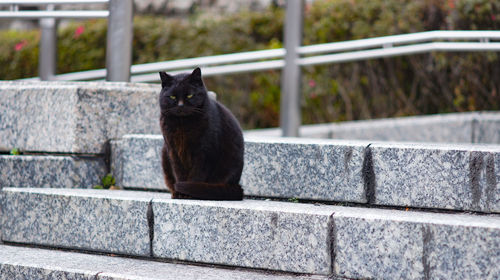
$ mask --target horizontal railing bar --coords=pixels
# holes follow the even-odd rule
[[[403,44],[421,42],[435,40],[450,40],[454,39],[469,40],[476,40],[486,38],[497,40],[500,40],[500,31],[426,31],[428,32],[423,32],[408,34],[394,35],[375,38],[363,39],[330,43],[299,47],[298,52],[302,55],[307,55],[331,52],[345,51],[359,49],[382,46],[390,44]]]
[[[15,18],[28,19],[51,18],[107,18],[109,15],[109,11],[104,10],[100,11],[78,11],[59,10],[55,11],[0,11],[0,18]]]
[[[44,5],[57,4],[55,5],[62,4],[105,4],[109,2],[109,0],[74,0],[76,1],[70,0],[56,0],[48,1],[40,0],[42,1],[32,0],[17,0],[15,1],[2,1],[1,0],[0,5]]]
[[[346,62],[374,58],[378,58],[390,56],[404,55],[416,53],[421,53],[435,51],[500,51],[500,43],[460,43],[437,42],[410,46],[395,47],[393,48],[371,50],[345,53],[321,56],[299,59],[299,64],[303,66],[337,62]],[[284,67],[284,60],[275,60],[271,61],[209,67],[202,67],[202,72],[204,76],[213,76],[217,75],[238,73],[260,71],[265,70],[280,69]],[[132,82],[147,82],[158,81],[158,73],[153,74],[137,75],[131,76]],[[176,74],[190,71],[193,69],[184,69],[171,72],[171,74]]]
[[[206,76],[223,75],[221,74],[251,72],[255,71],[266,70],[281,69],[284,64],[283,60],[273,60],[260,62],[238,64],[218,66],[208,67],[202,67],[203,75]],[[92,70],[73,73],[61,74],[54,77],[58,81],[90,80],[98,80],[106,77],[106,69],[99,69],[97,70]],[[131,77],[131,82],[146,82],[157,81],[159,77],[158,73],[148,73],[150,74],[135,75]],[[187,68],[185,69],[168,72],[173,75],[190,71],[193,70],[187,66],[183,66]],[[34,78],[21,79],[27,81],[35,81],[40,79]]]
[[[92,70],[77,72],[72,73],[60,74],[55,76],[56,80],[66,81],[79,80],[89,80],[98,79],[106,77],[106,69],[98,69],[96,70]]]
[[[275,49],[193,58],[135,65],[131,66],[132,81],[139,82],[157,81],[159,74],[150,72],[167,71],[174,74],[189,71],[194,67],[201,66],[203,70],[204,76],[249,72],[282,68],[284,64],[283,60],[279,59],[267,61],[222,65],[217,64],[235,63],[255,60],[275,58],[283,58],[286,49]],[[435,42],[403,46],[396,46],[386,47],[387,41],[381,44],[379,40],[378,44],[383,48],[356,51],[300,58],[298,62],[301,66],[356,61],[370,59],[436,51],[500,51],[500,42]],[[500,38],[500,31],[460,31],[456,32],[446,31],[433,31],[429,32],[418,33],[412,38],[436,38],[440,39],[447,38]],[[55,80],[89,80],[104,79],[106,75],[106,69],[100,69],[57,75]],[[408,37],[404,40],[410,40],[407,35],[395,35],[401,37]]]
[[[370,59],[404,55],[437,51],[500,51],[500,43],[482,43],[460,42],[432,42],[434,43],[429,43],[405,46],[368,50],[359,51],[335,54],[317,56],[302,58],[298,60],[298,64],[302,66],[346,62]]]
[[[152,63],[137,65],[133,65],[131,68],[131,74],[137,74],[158,71],[165,71],[173,69],[185,68],[213,64],[221,64],[238,62],[274,58],[279,58],[284,57],[285,51],[282,47],[281,49],[276,49],[257,51],[245,52],[233,54],[228,54],[211,56],[194,58],[182,59],[170,61]]]
[[[251,72],[258,71],[280,69],[284,67],[284,60],[275,60],[259,62],[228,65],[205,67],[201,67],[203,76],[205,77],[212,76],[227,74],[231,74]],[[154,73],[150,74],[146,74],[138,75],[131,76],[131,82],[159,82],[159,77],[158,73]],[[170,72],[168,73],[173,75],[193,71],[189,68]]]

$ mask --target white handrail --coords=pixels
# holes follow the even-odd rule
[[[220,64],[258,60],[274,58],[279,58],[284,57],[285,51],[282,47],[281,49],[275,49],[228,54],[219,55],[185,59],[173,60],[169,61],[152,63],[137,65],[133,65],[131,68],[131,74],[137,74],[158,71],[165,71],[173,69],[185,68],[215,64]]]
[[[280,60],[275,60],[259,62],[236,64],[227,65],[219,66],[210,66],[202,67],[203,76],[211,76],[227,74],[243,73],[250,72],[268,70],[280,69],[284,67],[284,62],[281,58]],[[157,72],[149,74],[135,75],[131,75],[131,82],[151,82],[159,80],[159,76]],[[185,69],[179,69],[175,71],[171,71],[168,73],[173,75],[190,71],[192,71],[192,68]]]
[[[80,11],[58,10],[56,11],[0,11],[0,18],[9,18],[30,19],[53,18],[75,18],[79,19],[86,18],[107,18],[109,15],[109,11],[105,10],[89,11]]]
[[[381,47],[389,45],[399,45],[404,44],[438,40],[479,40],[485,38],[495,40],[500,40],[500,31],[428,31],[426,32],[422,32],[406,34],[386,36],[374,38],[353,40],[348,41],[327,43],[300,47],[297,51],[302,55],[306,55],[331,52],[336,52],[359,49],[364,49],[376,47]]]
[[[500,42],[490,41],[488,40],[500,40],[500,31],[429,31],[417,33],[381,37],[299,47],[298,51],[303,55],[312,55],[299,58],[296,62],[302,66],[355,61],[438,51],[500,51]],[[168,71],[173,74],[189,71],[192,67],[201,66],[204,76],[210,76],[235,73],[240,73],[283,68],[284,62],[285,48],[210,56],[175,60],[135,65],[131,65],[131,82],[151,82],[158,81],[158,71]],[[65,81],[72,80],[100,80],[106,78],[106,69],[93,70],[56,75],[55,79]],[[479,42],[431,42],[435,40],[479,40]],[[311,54],[330,53],[322,55],[315,55]],[[31,78],[23,80],[36,80],[36,78]],[[346,50],[354,50],[347,53]],[[421,42],[432,41],[427,43]]]
[[[39,62],[39,74],[42,80],[80,80],[99,79],[105,77],[110,81],[129,81],[132,55],[132,39],[133,5],[132,0],[45,0],[15,0],[13,1],[1,1],[0,6],[10,5],[10,11],[0,11],[0,19],[4,18],[25,19],[38,19],[40,23],[41,31]],[[108,18],[108,24],[106,58],[106,69],[101,69],[61,75],[55,76],[56,68],[56,20],[61,18],[83,19],[86,18]],[[75,4],[108,4],[107,10],[94,10],[90,11],[72,10],[55,10],[55,6],[60,4],[70,5]],[[40,6],[45,10],[19,10],[19,6],[30,5]],[[38,79],[25,79],[23,80],[39,80]]]
[[[306,65],[315,65],[333,63],[349,62],[362,60],[405,55],[430,52],[435,51],[462,51],[466,52],[475,51],[500,51],[500,43],[482,43],[460,42],[434,42],[430,43],[420,44],[386,48],[367,50],[325,55],[302,58],[298,60],[298,64],[305,66]]]

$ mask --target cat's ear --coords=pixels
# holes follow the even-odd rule
[[[194,84],[203,87],[204,85],[201,75],[201,69],[198,67],[194,69],[190,76],[190,81]]]
[[[159,73],[161,80],[162,88],[168,88],[168,87],[172,86],[174,78],[165,72],[159,72]]]

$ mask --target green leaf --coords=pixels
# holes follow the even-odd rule
[[[10,155],[20,155],[20,152],[18,148],[14,148],[10,151]]]
[[[115,178],[111,175],[113,174],[108,174],[102,178],[102,184],[103,188],[107,189],[112,186],[115,185]]]

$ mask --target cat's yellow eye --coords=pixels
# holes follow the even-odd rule
[[[170,99],[175,100],[176,98],[177,97],[172,95],[168,97],[170,97]]]
[[[191,95],[187,95],[188,100],[189,99],[193,97],[193,94],[189,94]]]

